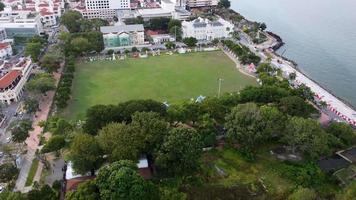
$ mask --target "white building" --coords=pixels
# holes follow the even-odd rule
[[[36,12],[24,10],[20,10],[5,9],[5,10],[0,12],[0,27],[5,29],[6,34],[8,38],[13,38],[14,36],[29,37],[43,33],[43,26],[41,20],[41,16]]]
[[[11,45],[8,43],[0,43],[0,59],[5,59],[11,56],[12,56],[13,53]]]
[[[142,24],[137,24],[133,25],[128,25],[110,26],[106,26],[100,27],[100,30],[103,35],[104,44],[105,48],[113,49],[114,48],[128,48],[130,47],[144,45],[144,28]]]
[[[217,6],[219,1],[220,0],[186,0],[186,4],[189,8],[193,8],[206,7]]]
[[[17,102],[20,98],[22,95],[24,90],[24,86],[28,79],[31,73],[32,67],[32,62],[30,58],[28,57],[25,57],[21,58],[15,62],[5,62],[1,65],[0,82],[0,102],[9,104],[13,102]]]
[[[230,35],[234,30],[234,25],[231,23],[221,18],[215,21],[211,21],[207,19],[199,18],[189,22],[187,21],[182,22],[182,24],[183,38],[192,37],[196,38],[198,40],[211,41],[215,39],[228,38],[232,36]]]
[[[130,0],[85,0],[85,2],[79,4],[73,9],[78,11],[82,14],[84,18],[91,19],[97,18],[106,19],[112,18],[117,15],[117,10],[126,10],[130,9]]]

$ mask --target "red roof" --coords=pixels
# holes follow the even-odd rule
[[[0,43],[0,50],[4,49],[9,47],[11,45],[8,43]]]
[[[82,177],[79,177],[67,180],[66,187],[66,192],[71,191],[72,191],[76,190],[79,184],[84,182],[88,180],[91,180],[95,178],[95,176],[86,176]]]
[[[13,70],[11,71],[5,75],[0,79],[0,88],[5,88],[12,84],[13,81],[21,75],[21,71],[17,70]]]
[[[42,8],[40,12],[41,16],[49,15],[53,15],[53,13],[48,11],[45,7],[43,10]]]

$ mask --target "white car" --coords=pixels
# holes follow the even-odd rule
[[[11,137],[7,137],[6,139],[6,143],[9,143],[11,141]]]

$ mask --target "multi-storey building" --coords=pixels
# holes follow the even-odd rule
[[[142,24],[137,24],[135,25],[130,25],[110,26],[106,26],[100,27],[100,30],[103,35],[104,44],[105,48],[120,48],[131,47],[135,46],[144,45],[144,28]]]
[[[101,18],[105,19],[112,18],[116,16],[116,12],[117,10],[121,10],[130,9],[130,0],[85,0],[85,2],[80,4],[73,9],[81,12],[84,18],[92,19],[95,18]]]
[[[218,4],[218,0],[184,0],[186,1],[186,5],[190,8],[206,7],[217,6]],[[181,0],[177,0],[179,1]]]
[[[4,59],[9,57],[12,56],[13,53],[11,45],[8,43],[0,43],[0,59]]]
[[[41,16],[36,12],[24,10],[20,10],[5,9],[5,10],[0,12],[0,27],[4,28],[7,36],[9,38],[13,38],[14,36],[27,37],[31,37],[34,35],[38,35],[42,33],[43,33],[43,25],[41,21]]]
[[[29,77],[31,73],[32,67],[32,63],[30,57],[24,57],[19,59],[8,62],[3,62],[0,67],[1,68],[0,79],[0,102],[10,104],[10,103],[19,101],[19,100],[22,95],[24,90],[24,86]]]
[[[234,30],[234,25],[231,23],[221,18],[215,21],[211,21],[207,19],[199,18],[189,22],[186,21],[182,22],[182,24],[183,38],[192,37],[193,37],[199,40],[203,40],[210,41],[215,39],[228,38],[232,36],[230,35]]]

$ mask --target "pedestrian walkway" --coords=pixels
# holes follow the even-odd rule
[[[29,188],[25,188],[26,181],[32,162],[35,157],[35,153],[38,148],[39,144],[40,136],[43,130],[43,128],[38,125],[39,122],[47,120],[53,100],[55,95],[55,91],[49,91],[46,96],[43,96],[39,103],[39,112],[38,110],[33,118],[32,128],[33,126],[34,130],[30,132],[28,137],[25,142],[27,145],[27,153],[24,158],[22,162],[20,171],[14,190],[16,191],[25,192],[29,190]],[[54,73],[54,77],[57,85],[60,79],[61,74],[60,73]]]

